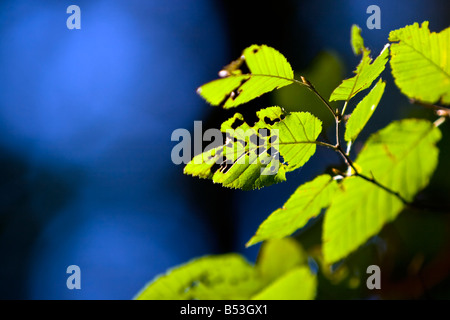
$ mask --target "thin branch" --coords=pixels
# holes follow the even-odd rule
[[[450,108],[445,107],[433,104],[422,102],[414,99],[410,99],[410,103],[419,105],[424,107],[435,111],[437,115],[441,116],[442,117],[450,117]]]
[[[334,117],[336,118],[336,113],[330,105],[327,100],[324,99],[316,89],[307,79],[302,76],[301,77],[302,82],[294,79],[296,83],[301,85],[305,86],[317,96],[323,103],[326,106],[333,116]]]
[[[434,121],[434,123],[433,123],[435,127],[438,127],[446,121],[447,117],[441,116],[441,117]]]
[[[283,142],[278,143],[281,145],[289,145],[306,144],[314,144],[328,148],[335,150],[336,148],[337,147],[333,145],[325,142],[314,140],[316,141],[301,141]]]
[[[341,116],[344,116],[346,108],[348,104],[348,100],[346,101],[345,102],[341,112]]]

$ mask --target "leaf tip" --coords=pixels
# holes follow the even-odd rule
[[[249,247],[254,245],[259,242],[261,242],[257,240],[256,236],[253,236],[245,245],[246,248],[250,248]]]

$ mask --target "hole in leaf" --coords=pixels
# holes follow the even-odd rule
[[[268,117],[265,117],[263,121],[268,125],[273,125],[278,122],[280,122],[280,119],[276,119],[272,120]]]
[[[243,124],[246,123],[243,120],[236,118],[231,126],[231,128],[235,130]]]
[[[225,161],[227,162],[223,162],[220,166],[220,171],[224,174],[225,174],[230,170],[234,163],[233,162]]]
[[[249,74],[251,73],[248,67],[247,63],[243,63],[241,66],[240,71],[241,69],[242,74]]]

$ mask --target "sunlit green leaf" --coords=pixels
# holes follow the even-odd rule
[[[418,23],[390,32],[389,40],[394,42],[391,47],[391,67],[395,82],[402,92],[409,97],[425,102],[432,103],[441,102],[445,104],[450,104],[450,27],[438,33],[430,32],[428,27],[429,23],[425,20],[420,27]]]
[[[225,145],[205,152],[193,158],[191,162],[186,165],[184,173],[203,178],[208,178],[227,187],[248,190],[259,188],[286,180],[285,173],[296,169],[304,165],[315,152],[316,148],[315,142],[321,131],[321,121],[309,113],[297,112],[286,114],[278,107],[270,107],[257,112],[259,120],[251,127],[246,123],[241,115],[237,114],[222,124],[221,130],[229,135]]]
[[[369,49],[361,50],[361,44],[352,43],[353,50],[358,50],[358,52],[363,52],[363,57],[357,68],[354,72],[355,76],[349,79],[344,80],[331,94],[330,101],[343,100],[348,101],[358,93],[370,87],[373,82],[381,73],[385,68],[386,63],[388,59],[389,53],[388,45],[385,46],[378,57],[373,61],[370,55]]]
[[[349,142],[354,141],[365,126],[377,107],[380,100],[384,92],[385,87],[385,83],[380,79],[379,81],[365,98],[358,104],[353,112],[350,117],[346,125],[345,140]]]
[[[313,180],[300,186],[291,196],[282,208],[276,210],[260,225],[256,233],[247,244],[248,246],[264,240],[275,238],[280,238],[288,236],[297,230],[305,226],[310,219],[315,217],[320,213],[322,209],[328,206],[337,188],[336,182],[328,175],[320,175]]]
[[[374,179],[380,184],[394,192],[398,193],[408,201],[412,201],[415,195],[429,183],[430,178],[436,167],[438,160],[438,151],[436,144],[441,138],[440,130],[427,120],[408,119],[391,123],[387,127],[371,136],[357,158],[356,162],[362,174]],[[345,179],[325,215],[323,231],[323,248],[325,261],[331,263],[343,258],[356,249],[372,236],[378,233],[387,222],[394,220],[404,207],[403,203],[399,198],[380,187],[359,177],[351,177]]]
[[[275,89],[283,87],[293,83],[294,76],[293,71],[289,63],[283,55],[276,50],[265,45],[252,45],[244,50],[240,58],[224,68],[219,73],[223,78],[208,83],[200,87],[197,91],[203,98],[213,105],[220,105],[226,109],[240,105]],[[241,70],[245,64],[250,72],[244,74],[245,70]]]
[[[438,162],[439,149],[436,147],[436,143],[441,139],[441,132],[433,123],[427,120],[415,119],[407,119],[399,121],[394,121],[385,128],[372,135],[361,151],[356,160],[357,163],[361,169],[361,173],[374,178],[380,183],[394,191],[399,193],[408,201],[412,201],[415,194],[429,183],[430,178],[436,167]]]
[[[399,214],[403,207],[403,203],[397,198],[391,194],[375,185],[358,177],[351,177],[345,179],[342,184],[343,191],[337,193],[330,207],[325,214],[323,230],[323,250],[324,258],[327,263],[332,263],[344,258],[368,240],[371,236],[375,235],[380,231],[384,224],[394,219]]]

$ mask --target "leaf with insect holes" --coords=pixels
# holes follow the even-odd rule
[[[276,210],[260,225],[256,233],[246,245],[249,246],[264,240],[289,236],[297,230],[305,226],[309,220],[319,215],[322,209],[327,207],[331,201],[332,197],[337,190],[337,184],[331,176],[325,174],[317,177],[313,180],[300,186],[291,196],[282,208]]]
[[[380,79],[379,81],[373,88],[366,97],[363,98],[358,104],[355,109],[352,113],[346,125],[345,138],[346,142],[355,141],[357,137],[370,119],[379,103],[384,92],[385,87],[385,83]]]
[[[315,142],[322,129],[321,121],[309,113],[301,112],[294,112],[286,115],[280,107],[270,107],[257,112],[258,120],[252,127],[245,122],[242,115],[238,113],[222,124],[221,131],[228,135],[224,145],[204,152],[196,156],[185,166],[184,173],[203,178],[212,179],[214,183],[219,183],[226,187],[247,190],[258,188],[285,181],[285,173],[296,169],[304,165],[315,152],[316,148]]]
[[[197,91],[206,101],[215,106],[220,105],[225,109],[232,108],[247,102],[275,89],[289,85],[294,82],[294,76],[293,71],[289,63],[283,55],[276,50],[265,45],[252,45],[244,50],[241,57],[227,66],[219,72],[219,76],[224,78],[212,81],[200,87]],[[248,72],[242,70],[244,65],[248,68]]]
[[[283,239],[265,243],[262,247],[255,266],[251,265],[241,256],[237,254],[229,254],[206,256],[196,259],[170,270],[163,275],[158,276],[137,294],[135,299],[142,300],[200,300],[257,299],[313,299],[315,294],[317,281],[315,276],[308,269],[306,255],[302,247],[292,239]],[[294,286],[296,290],[286,290]]]
[[[380,186],[356,176],[344,179],[329,208],[325,214],[323,230],[323,251],[325,260],[329,263],[333,263],[345,257],[355,250],[372,236],[376,235],[385,224],[395,219],[404,207],[403,201],[392,193],[397,193],[406,201],[411,202],[416,194],[428,184],[438,162],[438,149],[435,144],[441,139],[440,130],[427,120],[410,119],[396,121],[371,136],[356,159],[359,169],[359,173],[373,179],[380,184],[393,192],[389,192]]]
[[[391,67],[395,82],[403,94],[411,98],[424,102],[433,104],[439,102],[446,104],[450,104],[450,28],[445,29],[439,33],[431,32],[428,27],[429,23],[425,20],[420,27],[418,23],[390,32],[389,39],[392,43],[391,48]]]
[[[364,47],[364,42],[360,35],[361,30],[356,26],[352,26],[352,40],[351,42],[353,51],[357,54],[363,54],[362,59],[354,72],[356,76],[345,80],[334,90],[330,97],[329,101],[335,101],[339,100],[348,101],[358,93],[370,87],[373,82],[381,73],[385,68],[389,55],[389,43],[385,46],[378,57],[373,61],[370,55],[371,51]]]

